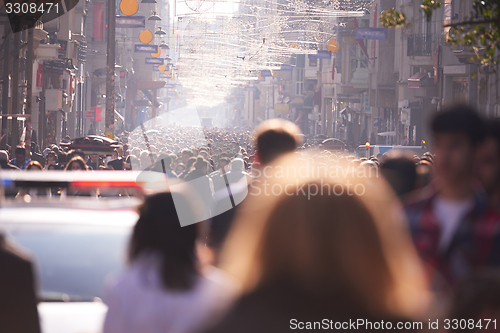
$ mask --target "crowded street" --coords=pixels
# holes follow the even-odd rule
[[[177,0],[61,1],[5,0],[0,7],[0,285],[0,333],[276,333],[296,331],[425,332],[498,332],[500,323],[500,104],[498,83],[500,3],[494,1],[460,0],[311,1],[307,0]]]

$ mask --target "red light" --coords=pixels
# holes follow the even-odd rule
[[[86,188],[107,187],[123,187],[136,188],[141,187],[134,181],[75,181],[70,184],[74,188]]]
[[[125,76],[125,72],[120,72],[120,77],[124,78]]]

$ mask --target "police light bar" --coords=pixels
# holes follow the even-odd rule
[[[19,171],[2,171],[0,174],[0,186],[5,187],[32,188],[46,188],[50,187],[65,188],[132,188],[143,189],[148,188],[147,180],[138,179],[140,172],[136,171],[95,171],[91,172],[79,171]],[[162,176],[155,178],[156,182],[166,182],[166,177],[162,174],[158,174]]]

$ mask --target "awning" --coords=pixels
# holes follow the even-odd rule
[[[380,136],[387,136],[394,137],[396,136],[396,132],[394,131],[389,131],[387,132],[382,132],[377,134]]]
[[[418,88],[422,86],[421,84],[424,79],[427,78],[427,74],[425,73],[416,73],[408,79],[408,87],[413,88]]]

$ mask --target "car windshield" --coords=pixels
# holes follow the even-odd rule
[[[93,301],[97,297],[102,297],[103,286],[107,278],[117,273],[123,268],[125,260],[125,252],[130,232],[130,228],[113,227],[78,226],[64,227],[29,225],[21,225],[7,225],[6,232],[8,238],[28,251],[33,258],[36,266],[39,284],[39,296],[42,301]]]

